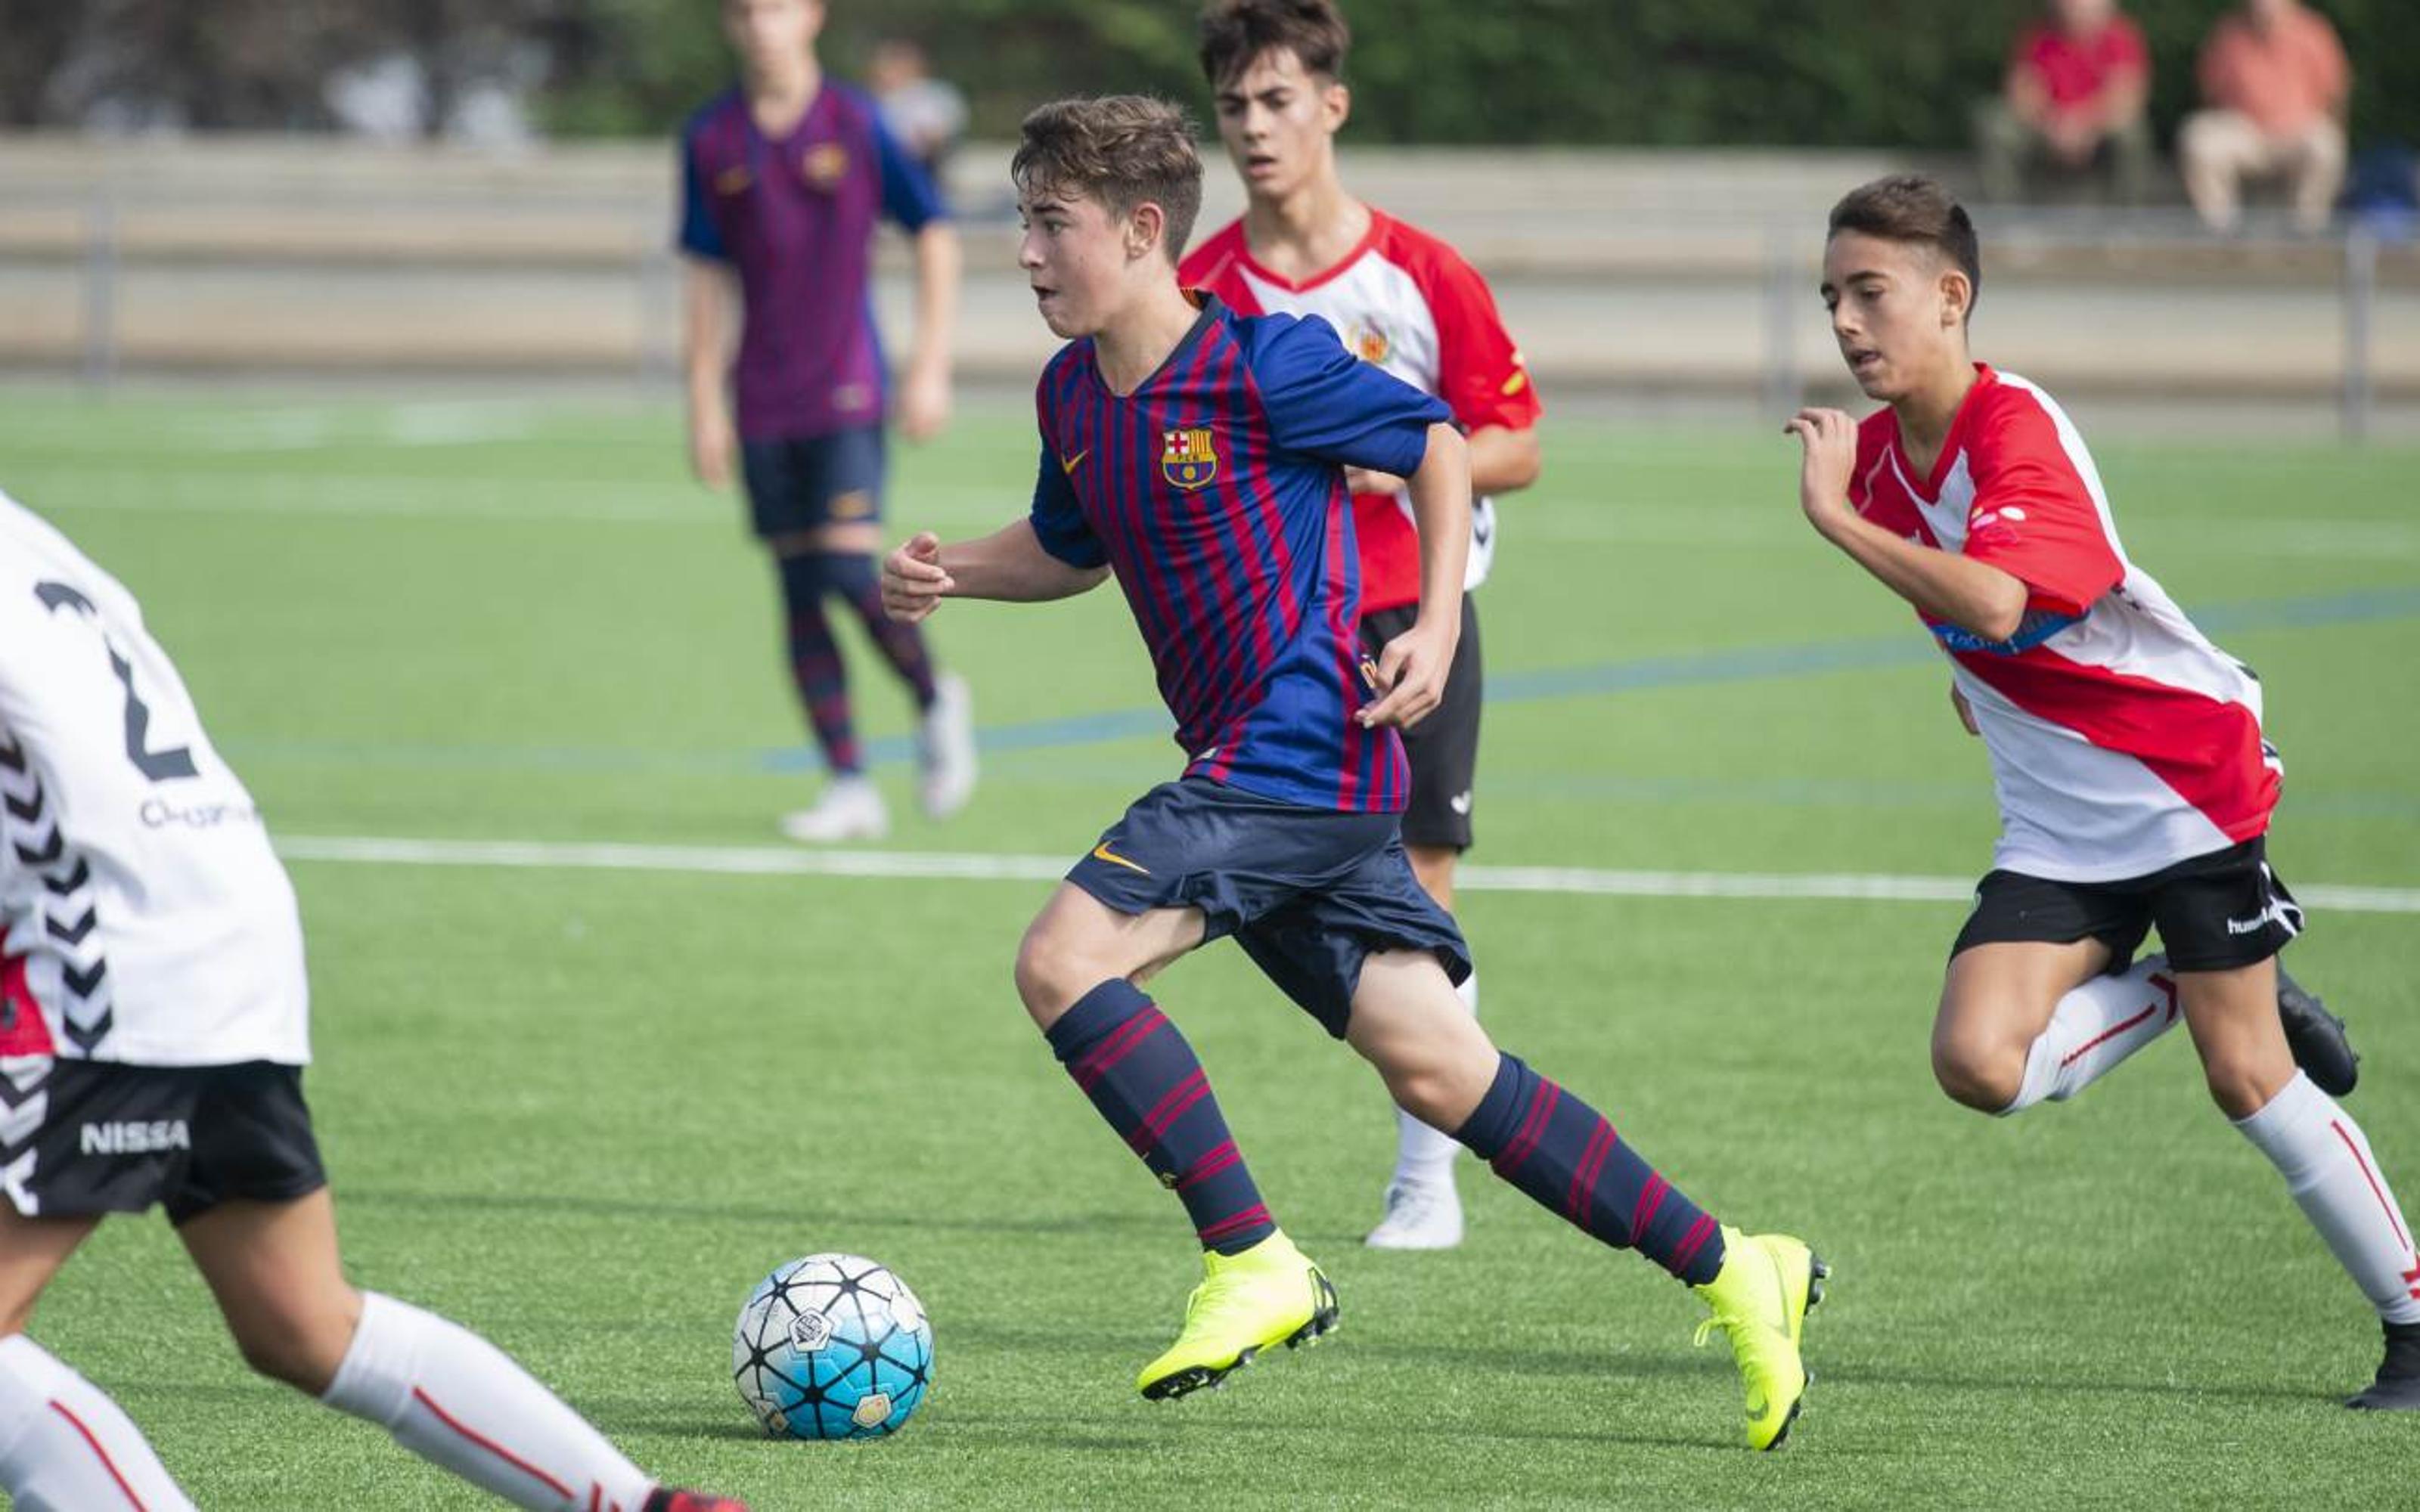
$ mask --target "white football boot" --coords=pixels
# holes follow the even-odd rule
[[[858,840],[882,840],[888,833],[887,808],[879,791],[870,779],[860,775],[832,778],[813,807],[784,814],[778,823],[782,833],[791,840],[807,843],[830,843]]]
[[[924,812],[933,819],[948,818],[965,807],[974,792],[978,767],[970,688],[962,677],[943,671],[935,677],[936,699],[924,716],[917,737],[922,776],[920,796]]]
[[[1386,1212],[1380,1223],[1365,1238],[1367,1247],[1385,1250],[1438,1250],[1457,1247],[1464,1238],[1464,1217],[1458,1193],[1450,1176],[1443,1181],[1397,1180],[1389,1184],[1385,1195]]]

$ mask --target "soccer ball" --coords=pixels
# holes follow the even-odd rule
[[[769,1434],[804,1439],[885,1438],[904,1426],[925,1396],[932,1379],[933,1341],[929,1321],[918,1299],[897,1276],[872,1259],[829,1252],[780,1266],[752,1290],[737,1317],[733,1358],[736,1387]]]

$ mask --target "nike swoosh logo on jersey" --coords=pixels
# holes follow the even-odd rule
[[[1090,448],[1062,458],[1063,472],[1071,475],[1076,469],[1089,455]]]
[[[1091,854],[1095,858],[1135,871],[1140,874],[1150,875],[1148,869],[1110,850],[1105,840],[1096,845]]]

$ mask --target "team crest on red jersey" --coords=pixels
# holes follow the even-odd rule
[[[1220,465],[1213,430],[1207,427],[1171,428],[1163,432],[1162,476],[1176,487],[1190,491],[1204,487],[1216,478]]]
[[[1391,340],[1386,330],[1374,322],[1363,322],[1353,330],[1348,344],[1360,360],[1374,364],[1383,364],[1392,351]]]

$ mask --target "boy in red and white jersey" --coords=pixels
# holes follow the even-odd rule
[[[1468,594],[1485,579],[1496,541],[1492,496],[1528,486],[1539,473],[1539,398],[1483,279],[1449,244],[1348,195],[1338,174],[1333,139],[1349,116],[1350,94],[1341,79],[1350,31],[1331,0],[1209,0],[1201,18],[1201,65],[1215,92],[1218,131],[1248,193],[1246,215],[1213,235],[1182,261],[1180,282],[1214,294],[1238,313],[1323,316],[1355,354],[1447,404],[1469,444],[1473,510],[1460,640],[1441,706],[1403,733],[1414,782],[1402,836],[1422,888],[1450,911],[1457,857],[1469,846],[1482,686],[1478,620]],[[1404,480],[1350,469],[1363,594],[1362,642],[1373,656],[1414,623],[1419,594],[1418,538]],[[1386,1249],[1446,1248],[1460,1242],[1464,1222],[1451,1171],[1456,1141],[1399,1112],[1399,1152],[1382,1219],[1368,1242]],[[1459,989],[1476,1012],[1476,976]]]
[[[2359,1125],[2333,1100],[2352,1088],[2355,1063],[2337,1023],[2282,975],[2275,956],[2303,928],[2303,916],[2264,856],[2283,765],[2262,736],[2258,680],[2208,640],[2121,546],[2097,470],[2071,421],[2041,389],[1969,359],[1966,328],[1981,276],[1975,231],[1966,212],[1928,178],[1900,176],[1858,188],[1833,208],[1822,287],[1838,346],[1863,392],[1887,405],[1860,424],[1837,409],[1803,409],[1787,427],[1802,440],[1801,508],[1819,532],[1913,606],[1949,656],[1956,713],[1988,746],[2004,825],[1992,866],[1954,947],[1931,1040],[1936,1078],[1955,1101],[1998,1115],[2071,1096],[2181,1020],[2189,1025],[2213,1099],[2285,1179],[2290,1194],[2383,1319],[2387,1349],[2376,1381],[2348,1406],[2420,1411],[2420,1253]],[[2164,953],[2133,960],[2154,925]]]

